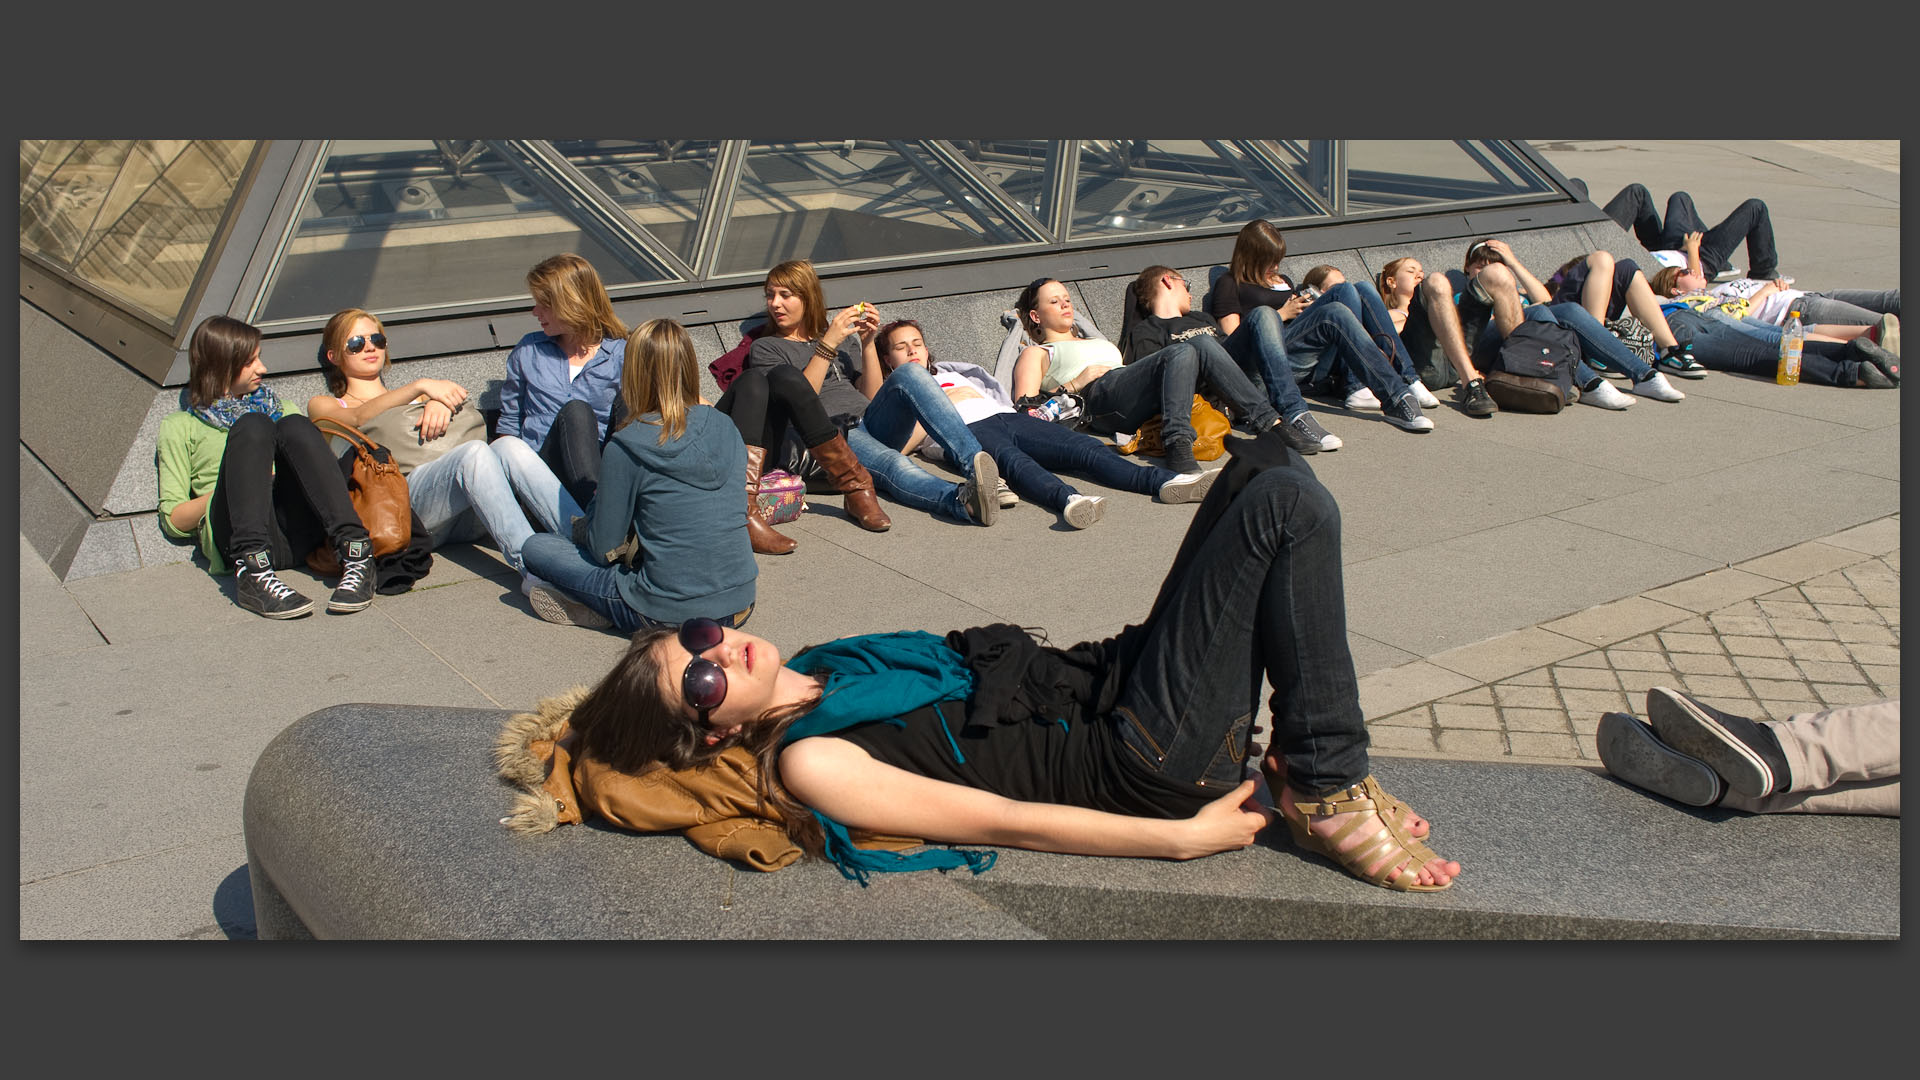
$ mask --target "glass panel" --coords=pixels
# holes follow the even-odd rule
[[[1483,140],[1357,140],[1347,142],[1347,209],[1350,214],[1461,201],[1520,196],[1556,190],[1527,166],[1517,152],[1499,142]]]
[[[789,259],[808,258],[817,263],[969,250],[1041,239],[999,213],[967,180],[941,165],[918,144],[862,140],[750,143],[715,271],[716,275],[764,270]]]
[[[1240,223],[1256,217],[1284,219],[1319,214],[1319,209],[1280,178],[1272,175],[1242,146],[1226,141],[1086,140],[1081,144],[1070,238],[1132,235],[1149,232]]]
[[[712,178],[713,164],[722,143],[713,140],[554,140],[549,144],[626,211],[633,221],[686,263],[693,259],[699,219]]]
[[[592,264],[608,287],[634,282],[634,273],[550,203],[538,186],[482,142],[470,140],[334,141],[279,263],[259,316],[264,321],[328,316],[344,308],[359,307],[385,315],[430,305],[526,297],[525,273],[542,259],[560,252],[577,252]]]
[[[80,140],[22,140],[21,145],[20,189],[21,203],[23,208],[40,183],[58,167],[72,151],[80,145]]]
[[[77,275],[169,324],[176,318],[214,236],[253,145],[252,141],[142,142],[130,150],[122,170],[90,232],[75,268]]]
[[[58,163],[44,183],[23,199],[21,210],[21,247],[42,255],[64,267],[70,267],[134,141],[83,140]]]
[[[1051,209],[1045,205],[1050,185],[1046,169],[1050,143],[1045,140],[1015,140],[994,139],[955,141],[955,145],[965,157],[1000,188],[1010,200],[1044,223],[1048,222]]]
[[[1301,187],[1312,193],[1324,204],[1330,206],[1333,200],[1332,140],[1262,140],[1258,143],[1280,164],[1286,176]]]

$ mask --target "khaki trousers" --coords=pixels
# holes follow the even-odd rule
[[[1756,813],[1830,813],[1900,817],[1900,755],[1899,700],[1794,715],[1785,722],[1764,721],[1776,736],[1789,763],[1789,790],[1757,799],[1729,791],[1718,805]]]

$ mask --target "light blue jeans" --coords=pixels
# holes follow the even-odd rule
[[[519,503],[533,515],[529,523],[535,530],[570,537],[572,518],[584,516],[585,512],[563,486],[557,476],[537,451],[517,436],[497,437],[490,445]]]
[[[621,568],[596,565],[581,549],[564,537],[546,534],[529,537],[525,548],[529,570],[536,576],[609,619],[620,632],[630,634],[642,629],[678,627],[678,623],[654,618],[632,608],[619,588]],[[744,613],[716,613],[710,616],[723,625],[731,627],[743,624],[754,608],[750,604]]]
[[[433,547],[491,536],[512,568],[523,571],[522,545],[534,532],[517,500],[501,460],[490,444],[475,440],[458,445],[440,457],[414,469],[406,478],[411,507],[431,534]]]
[[[929,473],[893,448],[905,444],[917,422],[942,449],[953,466],[971,479],[974,456],[983,449],[932,375],[921,364],[904,365],[890,373],[864,411],[860,423],[846,431],[846,441],[862,465],[873,475],[878,490],[900,504],[963,523],[973,521],[962,498],[962,486]]]

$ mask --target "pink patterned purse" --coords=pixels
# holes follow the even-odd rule
[[[762,472],[757,495],[758,506],[766,522],[772,525],[790,522],[798,518],[806,509],[804,480],[800,477],[784,471],[770,469]]]

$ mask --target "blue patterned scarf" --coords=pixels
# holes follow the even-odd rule
[[[856,724],[877,721],[902,723],[901,716],[918,708],[946,701],[967,700],[976,681],[959,654],[934,635],[917,631],[854,636],[804,650],[788,660],[786,666],[799,672],[827,674],[821,701],[783,733],[783,742],[839,731]],[[826,837],[826,855],[844,876],[865,886],[870,873],[966,867],[976,875],[993,866],[997,852],[935,847],[910,854],[857,848],[844,825],[815,810]],[[946,735],[958,761],[965,761],[949,730]]]
[[[211,425],[222,430],[228,430],[244,415],[254,412],[266,414],[270,420],[278,421],[284,413],[284,405],[270,387],[263,385],[244,397],[225,396],[207,406],[194,406],[190,411]]]

